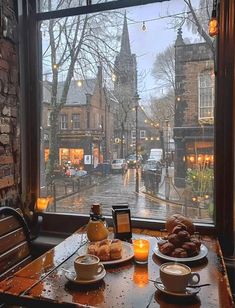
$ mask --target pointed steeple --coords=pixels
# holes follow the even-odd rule
[[[123,30],[122,34],[121,45],[120,54],[131,55],[131,51],[130,44],[128,28],[127,22],[126,11],[125,12],[124,17]]]
[[[179,28],[177,32],[177,37],[175,42],[175,46],[178,46],[185,45],[182,35],[182,28]]]

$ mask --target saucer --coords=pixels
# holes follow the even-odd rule
[[[65,277],[71,282],[78,284],[83,284],[83,285],[96,283],[104,278],[106,274],[106,270],[104,268],[103,271],[99,274],[95,276],[94,277],[94,278],[87,280],[77,278],[76,273],[73,271],[66,271],[65,273]]]
[[[168,291],[164,286],[161,281],[158,277],[154,284],[157,289],[163,293],[164,293],[168,295],[180,297],[189,297],[194,296],[200,291],[200,287],[196,288],[193,288],[187,287],[185,291],[181,293],[177,292]]]

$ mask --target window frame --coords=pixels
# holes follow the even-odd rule
[[[73,130],[77,130],[81,128],[81,122],[80,120],[81,118],[79,113],[74,113],[73,112],[71,121],[72,123],[72,128]],[[77,121],[74,121],[74,117],[77,117]],[[78,124],[76,128],[74,124],[76,123]]]
[[[234,46],[235,36],[234,17],[235,5],[233,0],[223,0],[219,5],[219,15],[220,33],[217,40],[216,75],[215,102],[215,154],[216,158],[215,163],[215,225],[209,225],[197,224],[206,233],[211,232],[218,233],[223,247],[228,254],[234,248],[234,226],[232,220],[234,209],[234,146],[235,126],[233,118],[235,117],[235,90],[233,86],[235,80],[234,76],[235,50]],[[30,201],[29,209],[34,210],[35,201],[39,193],[39,166],[40,158],[39,154],[40,138],[40,113],[41,95],[38,82],[42,69],[40,60],[40,50],[39,23],[44,19],[50,19],[109,10],[158,2],[162,2],[162,0],[121,0],[75,8],[43,13],[37,13],[35,1],[25,0],[18,0],[19,21],[20,35],[20,64],[21,88],[22,116],[21,120],[22,134],[21,141],[24,146],[22,150],[22,193],[26,195]],[[153,221],[149,221],[138,219],[135,226],[146,228],[146,227],[161,228],[164,222]],[[35,58],[37,65],[30,65],[35,63]]]
[[[215,97],[214,92],[215,94],[213,80],[211,77],[211,85],[210,87],[206,86],[201,86],[201,78],[204,78],[205,76],[209,76],[211,75],[209,70],[208,70],[201,72],[198,76],[198,120],[209,120],[214,119],[214,105]],[[201,95],[202,97],[202,90],[207,90],[210,89],[210,95],[211,99],[210,101],[206,101],[207,104],[208,102],[207,106],[202,106]],[[206,109],[210,109],[211,115],[212,116],[202,116],[203,110],[205,110]],[[205,101],[204,102],[205,104]]]
[[[60,130],[67,130],[68,128],[68,114],[64,113],[61,113],[60,116]]]

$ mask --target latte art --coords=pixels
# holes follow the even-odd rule
[[[90,264],[97,263],[97,259],[96,258],[89,255],[82,257],[77,259],[77,262],[83,264]]]
[[[174,275],[185,275],[189,273],[189,270],[187,268],[177,264],[170,264],[172,265],[167,265],[164,267],[162,269],[163,272]]]

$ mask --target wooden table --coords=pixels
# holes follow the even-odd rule
[[[78,232],[74,234],[53,249],[43,255],[7,279],[0,283],[0,300],[6,303],[22,305],[32,307],[108,307],[139,308],[159,307],[163,308],[174,307],[204,307],[209,308],[222,307],[226,308],[233,307],[233,303],[226,271],[218,241],[210,237],[203,237],[203,244],[207,246],[209,252],[207,258],[196,263],[190,264],[192,270],[200,273],[201,279],[201,283],[209,283],[212,285],[202,288],[198,295],[194,297],[181,299],[167,296],[156,290],[153,283],[148,279],[155,280],[159,275],[159,266],[164,262],[154,255],[152,251],[156,244],[156,240],[155,236],[159,236],[159,232],[154,231],[134,229],[134,237],[149,238],[151,245],[151,251],[147,266],[142,266],[135,264],[134,259],[118,265],[106,267],[107,273],[103,280],[93,285],[85,286],[74,285],[65,278],[63,269],[70,269],[77,254],[85,247],[81,247],[77,252],[78,247],[83,245],[83,241],[86,237]]]

